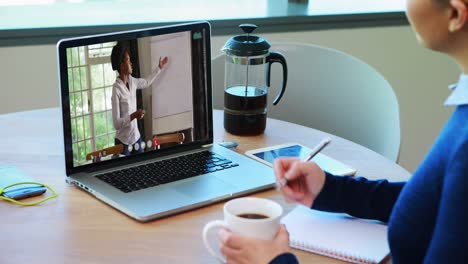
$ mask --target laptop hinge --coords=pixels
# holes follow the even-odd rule
[[[213,146],[213,144],[205,144],[207,145],[202,145],[202,148],[209,147]]]

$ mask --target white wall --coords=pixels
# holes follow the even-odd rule
[[[59,105],[59,100],[57,59],[55,45],[43,45],[39,46],[11,47],[0,48],[0,57],[2,61],[0,64],[0,84],[1,94],[0,113],[13,112],[39,108],[56,107]]]
[[[261,34],[261,27],[256,31],[271,42],[302,42],[320,45],[341,50],[365,61],[374,67],[384,75],[393,86],[400,103],[402,136],[400,159],[399,163],[409,171],[413,171],[420,162],[431,145],[439,131],[452,111],[452,108],[446,108],[442,105],[449,92],[446,85],[457,81],[459,73],[457,65],[446,56],[429,51],[420,47],[414,37],[409,26],[394,27],[368,28],[338,30]],[[57,107],[59,104],[55,45],[0,48],[0,57],[3,61],[0,65],[2,94],[2,103],[0,107],[0,113],[12,112],[47,107]],[[221,53],[220,49],[230,36],[217,36],[212,38],[212,56]]]

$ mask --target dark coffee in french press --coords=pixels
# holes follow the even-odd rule
[[[277,97],[272,104],[276,105],[278,103],[285,91],[287,78],[287,66],[284,58],[280,53],[268,51],[271,46],[265,39],[260,37],[249,35],[257,26],[250,24],[242,24],[240,26],[246,34],[233,37],[225,44],[222,50],[226,53],[226,58],[224,102],[224,126],[227,131],[233,134],[240,135],[255,135],[263,133],[266,127],[267,109],[267,98],[270,81],[270,72],[271,64],[275,62],[281,63],[283,67],[283,85]]]

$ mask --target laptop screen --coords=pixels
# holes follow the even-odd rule
[[[64,129],[65,152],[68,175],[76,168],[131,159],[136,156],[142,157],[150,153],[156,154],[170,153],[188,146],[211,143],[212,139],[209,63],[210,58],[209,45],[210,31],[208,22],[187,24],[63,40],[58,44],[59,67]]]

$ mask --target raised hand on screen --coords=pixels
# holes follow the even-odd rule
[[[160,57],[159,60],[159,68],[162,69],[167,65],[168,61],[168,57],[166,56],[164,57]]]

